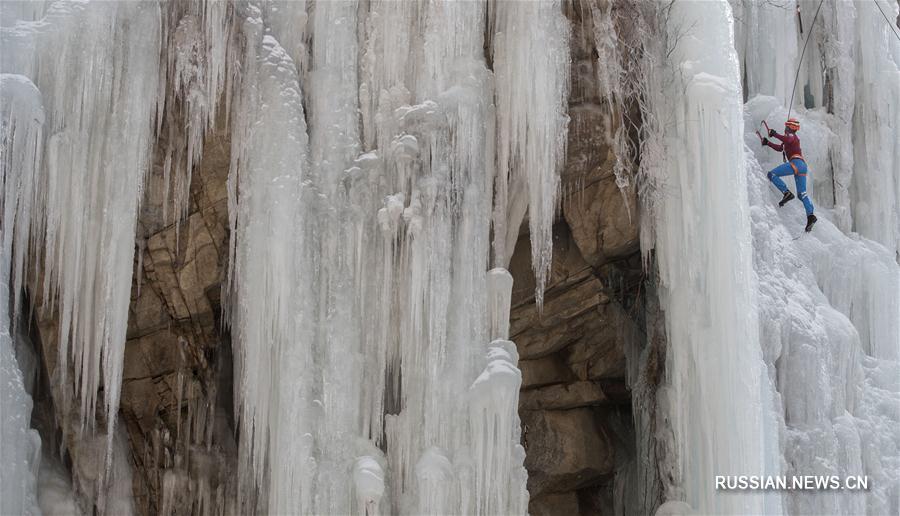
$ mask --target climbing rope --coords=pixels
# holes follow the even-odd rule
[[[825,0],[820,0],[813,19],[812,23],[810,24],[808,33],[802,49],[801,55],[798,64],[792,89],[787,118],[789,119],[792,109],[795,92],[800,70],[802,66],[803,57],[811,36],[821,8]]]
[[[900,41],[900,33],[897,32],[897,30],[886,15],[884,11],[879,4],[877,0],[873,0],[876,6],[879,10],[891,29],[891,30]]]

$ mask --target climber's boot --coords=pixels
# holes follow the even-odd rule
[[[810,214],[807,218],[807,224],[805,228],[805,232],[810,232],[817,221],[817,219],[814,214]]]
[[[794,194],[792,192],[788,191],[786,192],[785,192],[782,199],[779,203],[779,206],[782,207],[788,202],[795,198]]]

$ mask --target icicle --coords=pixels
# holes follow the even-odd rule
[[[475,482],[475,512],[479,514],[500,514],[518,505],[515,499],[525,487],[515,485],[516,476],[509,474],[514,467],[522,468],[521,463],[515,464],[514,447],[519,447],[520,431],[518,417],[518,394],[521,383],[521,373],[517,367],[518,355],[515,345],[511,341],[497,340],[492,342],[487,353],[488,362],[485,369],[472,385],[470,392],[470,430],[474,436]]]
[[[312,484],[316,471],[312,445],[312,423],[320,417],[312,398],[312,376],[301,373],[314,369],[310,346],[316,330],[312,322],[317,296],[310,295],[313,275],[318,266],[311,260],[315,250],[308,227],[315,220],[310,208],[316,200],[305,183],[309,177],[306,127],[297,70],[291,58],[272,36],[264,36],[259,11],[249,5],[241,23],[247,45],[241,87],[233,113],[233,141],[242,143],[233,153],[229,184],[234,246],[232,281],[235,299],[231,319],[239,368],[236,372],[241,430],[239,457],[239,498],[243,511],[314,513]]]
[[[32,400],[26,389],[26,382],[16,358],[10,314],[15,312],[10,302],[20,290],[22,267],[13,263],[21,263],[28,248],[31,225],[39,216],[41,207],[35,205],[37,174],[40,162],[41,128],[43,117],[40,94],[31,81],[20,75],[0,74],[0,215],[0,337],[0,437],[0,514],[38,514],[37,499],[37,474],[40,463],[41,441],[36,431],[30,428]]]
[[[513,282],[512,276],[506,269],[496,268],[488,272],[488,283],[489,311],[491,318],[491,328],[490,337],[493,339],[509,339],[509,320],[511,297]]]
[[[31,238],[33,251],[40,244],[44,252],[44,302],[55,306],[59,315],[58,371],[64,399],[56,402],[69,410],[72,388],[78,394],[78,430],[93,430],[99,388],[103,387],[107,445],[105,471],[99,475],[100,507],[104,507],[105,485],[110,469],[121,385],[124,347],[133,267],[135,226],[143,179],[149,164],[152,122],[157,100],[160,19],[159,6],[151,3],[124,4],[59,2],[48,5],[44,19],[20,27],[20,53],[15,63],[31,76],[43,95],[46,141],[44,166],[37,168],[32,190],[19,192],[31,197],[20,199],[23,207],[40,210],[41,215],[16,219],[16,238]],[[12,142],[11,149],[35,145],[34,133],[21,142]],[[23,239],[15,252],[26,253],[30,248]],[[21,292],[22,270],[16,272],[16,290]],[[25,237],[29,223],[33,236]],[[20,253],[16,267],[23,268]],[[12,158],[23,160],[18,151]],[[69,379],[70,364],[75,378]],[[69,421],[68,411],[61,419]]]
[[[168,130],[165,147],[162,205],[164,222],[168,222],[169,204],[173,206],[174,222],[178,225],[187,213],[192,173],[202,154],[204,137],[217,121],[219,100],[226,87],[226,71],[230,34],[229,3],[224,0],[199,0],[188,2],[171,2],[167,4],[167,21],[175,26],[169,29],[165,48],[167,60],[160,79],[164,87],[165,98],[158,115],[158,124],[162,124],[164,118]]]
[[[558,1],[522,2],[495,1],[491,4],[492,52],[496,77],[498,192],[498,204],[495,208],[494,225],[494,264],[505,268],[509,262],[526,204],[532,245],[532,267],[536,277],[536,303],[540,308],[552,258],[552,228],[556,213],[560,171],[564,163],[568,124],[567,106],[569,83],[569,27]]]
[[[44,114],[40,92],[26,76],[10,74],[0,74],[0,123],[2,127],[0,143],[4,151],[0,164],[0,211],[3,215],[0,225],[2,237],[2,254],[10,260],[2,274],[9,274],[12,298],[11,313],[18,313],[21,294],[26,272],[25,263],[29,250],[36,251],[38,237],[43,230],[46,210],[43,194],[46,178],[41,175]]]

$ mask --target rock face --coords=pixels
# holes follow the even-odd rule
[[[629,188],[619,189],[613,170],[615,160],[610,137],[616,127],[609,108],[599,94],[596,57],[591,40],[590,2],[575,2],[568,15],[572,23],[572,87],[569,110],[570,121],[567,160],[562,179],[562,213],[554,228],[553,262],[541,312],[535,305],[528,236],[521,235],[509,267],[514,279],[510,337],[518,346],[523,379],[519,410],[524,430],[531,514],[613,514],[613,482],[629,455],[627,443],[635,441],[630,425],[630,394],[626,386],[626,349],[642,336],[642,314],[634,307],[642,277],[636,192]]]
[[[640,318],[625,300],[635,298],[642,272],[638,246],[637,198],[634,190],[619,188],[612,170],[615,159],[609,140],[615,125],[597,84],[597,61],[591,41],[590,1],[574,2],[567,13],[573,25],[569,138],[560,215],[554,228],[553,263],[542,312],[535,305],[528,235],[520,235],[509,268],[514,278],[510,331],[519,351],[523,379],[520,405],[532,514],[603,514],[613,512],[612,485],[625,457],[623,442],[633,439],[618,421],[630,420],[630,394],[626,386],[626,350],[641,327]],[[168,509],[187,514],[207,503],[230,504],[236,491],[231,346],[228,333],[221,323],[221,292],[228,259],[228,213],[226,185],[230,145],[223,122],[205,139],[203,157],[193,174],[187,213],[180,225],[171,224],[172,207],[163,210],[161,155],[149,179],[138,228],[138,254],[130,308],[120,417],[130,442],[136,510],[142,514],[156,514]],[[37,323],[47,377],[52,377],[56,367],[56,321],[46,313]]]
[[[234,494],[236,449],[231,419],[231,366],[229,337],[220,324],[220,291],[228,256],[228,219],[226,185],[229,163],[229,144],[223,129],[207,137],[203,157],[194,173],[187,217],[177,226],[163,220],[161,157],[152,171],[138,224],[138,239],[125,351],[119,423],[126,430],[131,450],[132,476],[135,509],[141,514],[158,514],[178,503],[196,509],[198,503],[208,503],[218,497],[226,505]],[[47,379],[53,377],[57,367],[57,321],[53,314],[38,312],[36,325]],[[74,444],[76,413],[70,411],[67,422],[58,410],[57,421],[72,456],[92,452]],[[74,483],[82,490],[92,490],[98,472],[74,471]],[[93,464],[98,461],[72,460],[74,464]],[[52,392],[54,403],[63,398],[59,392]],[[189,515],[193,509],[175,511]]]
[[[224,129],[207,136],[203,156],[193,175],[188,213],[178,226],[163,219],[162,164],[154,168],[139,222],[139,249],[142,253],[132,291],[120,417],[128,430],[135,467],[134,484],[137,508],[144,514],[154,514],[179,499],[189,504],[201,502],[196,493],[212,497],[229,495],[227,485],[234,482],[235,447],[231,425],[231,366],[229,336],[220,323],[221,304],[220,294],[228,259],[228,237],[227,180],[230,144]]]

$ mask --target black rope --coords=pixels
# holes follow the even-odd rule
[[[900,34],[898,34],[897,30],[886,15],[885,13],[880,6],[877,0],[873,0],[876,6],[879,10],[891,29],[895,35],[900,41]]]
[[[824,0],[820,0],[812,22],[809,27],[809,31],[805,40],[796,72],[792,90],[788,113],[788,119],[790,118],[795,92],[800,70],[802,66],[802,63],[808,43],[813,32],[813,28],[816,22]]]

